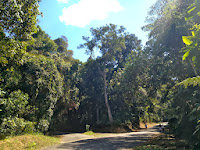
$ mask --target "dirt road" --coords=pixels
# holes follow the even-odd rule
[[[125,150],[130,149],[143,143],[144,142],[148,141],[151,138],[159,134],[157,125],[155,127],[148,129],[143,129],[138,132],[125,133],[115,134],[109,134],[105,137],[95,138],[97,137],[92,136],[75,133],[73,134],[69,134],[63,135],[62,141],[61,144],[45,148],[42,150]]]

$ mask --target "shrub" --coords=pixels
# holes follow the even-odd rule
[[[0,126],[0,132],[1,136],[10,136],[23,134],[28,133],[32,133],[36,131],[35,128],[35,126],[33,122],[27,121],[22,118],[19,118],[16,117],[12,118],[4,118]]]
[[[28,114],[29,112],[29,108],[30,106],[28,105],[29,95],[26,93],[24,93],[20,90],[16,90],[18,91],[14,91],[9,94],[8,98],[5,98],[1,100],[1,102],[4,114],[4,115],[0,117],[5,118],[6,118],[10,116],[14,116],[19,118],[23,118],[24,114]]]
[[[49,128],[49,124],[50,124],[48,120],[42,119],[41,119],[38,124],[37,127],[37,128],[40,132],[44,132],[48,130]]]

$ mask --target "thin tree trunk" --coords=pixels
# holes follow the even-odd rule
[[[107,89],[106,79],[106,75],[105,64],[104,66],[104,70],[103,74],[104,82],[104,91],[105,103],[107,108],[108,116],[110,123],[114,122],[113,121],[113,117],[112,116],[110,107],[108,102]]]
[[[97,120],[97,124],[99,124],[100,120],[99,115],[99,109],[98,105],[96,111],[97,115],[96,113],[97,117],[96,115],[97,119],[96,117]]]

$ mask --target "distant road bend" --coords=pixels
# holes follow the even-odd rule
[[[139,145],[140,145],[145,142],[146,142],[151,138],[161,133],[159,132],[158,131],[158,126],[154,126],[153,128],[145,129],[143,129],[138,132],[125,133],[115,134],[108,134],[108,136],[104,137],[96,138],[92,136],[80,134],[78,133],[67,134],[63,135],[62,141],[61,144],[44,148],[43,150],[127,150]],[[166,123],[162,123],[165,125],[166,125]]]

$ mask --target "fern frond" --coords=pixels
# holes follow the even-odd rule
[[[181,82],[178,83],[174,86],[184,86],[186,88],[189,86],[193,86],[194,87],[198,85],[200,86],[200,76],[196,76],[198,77],[188,78],[186,79]]]

